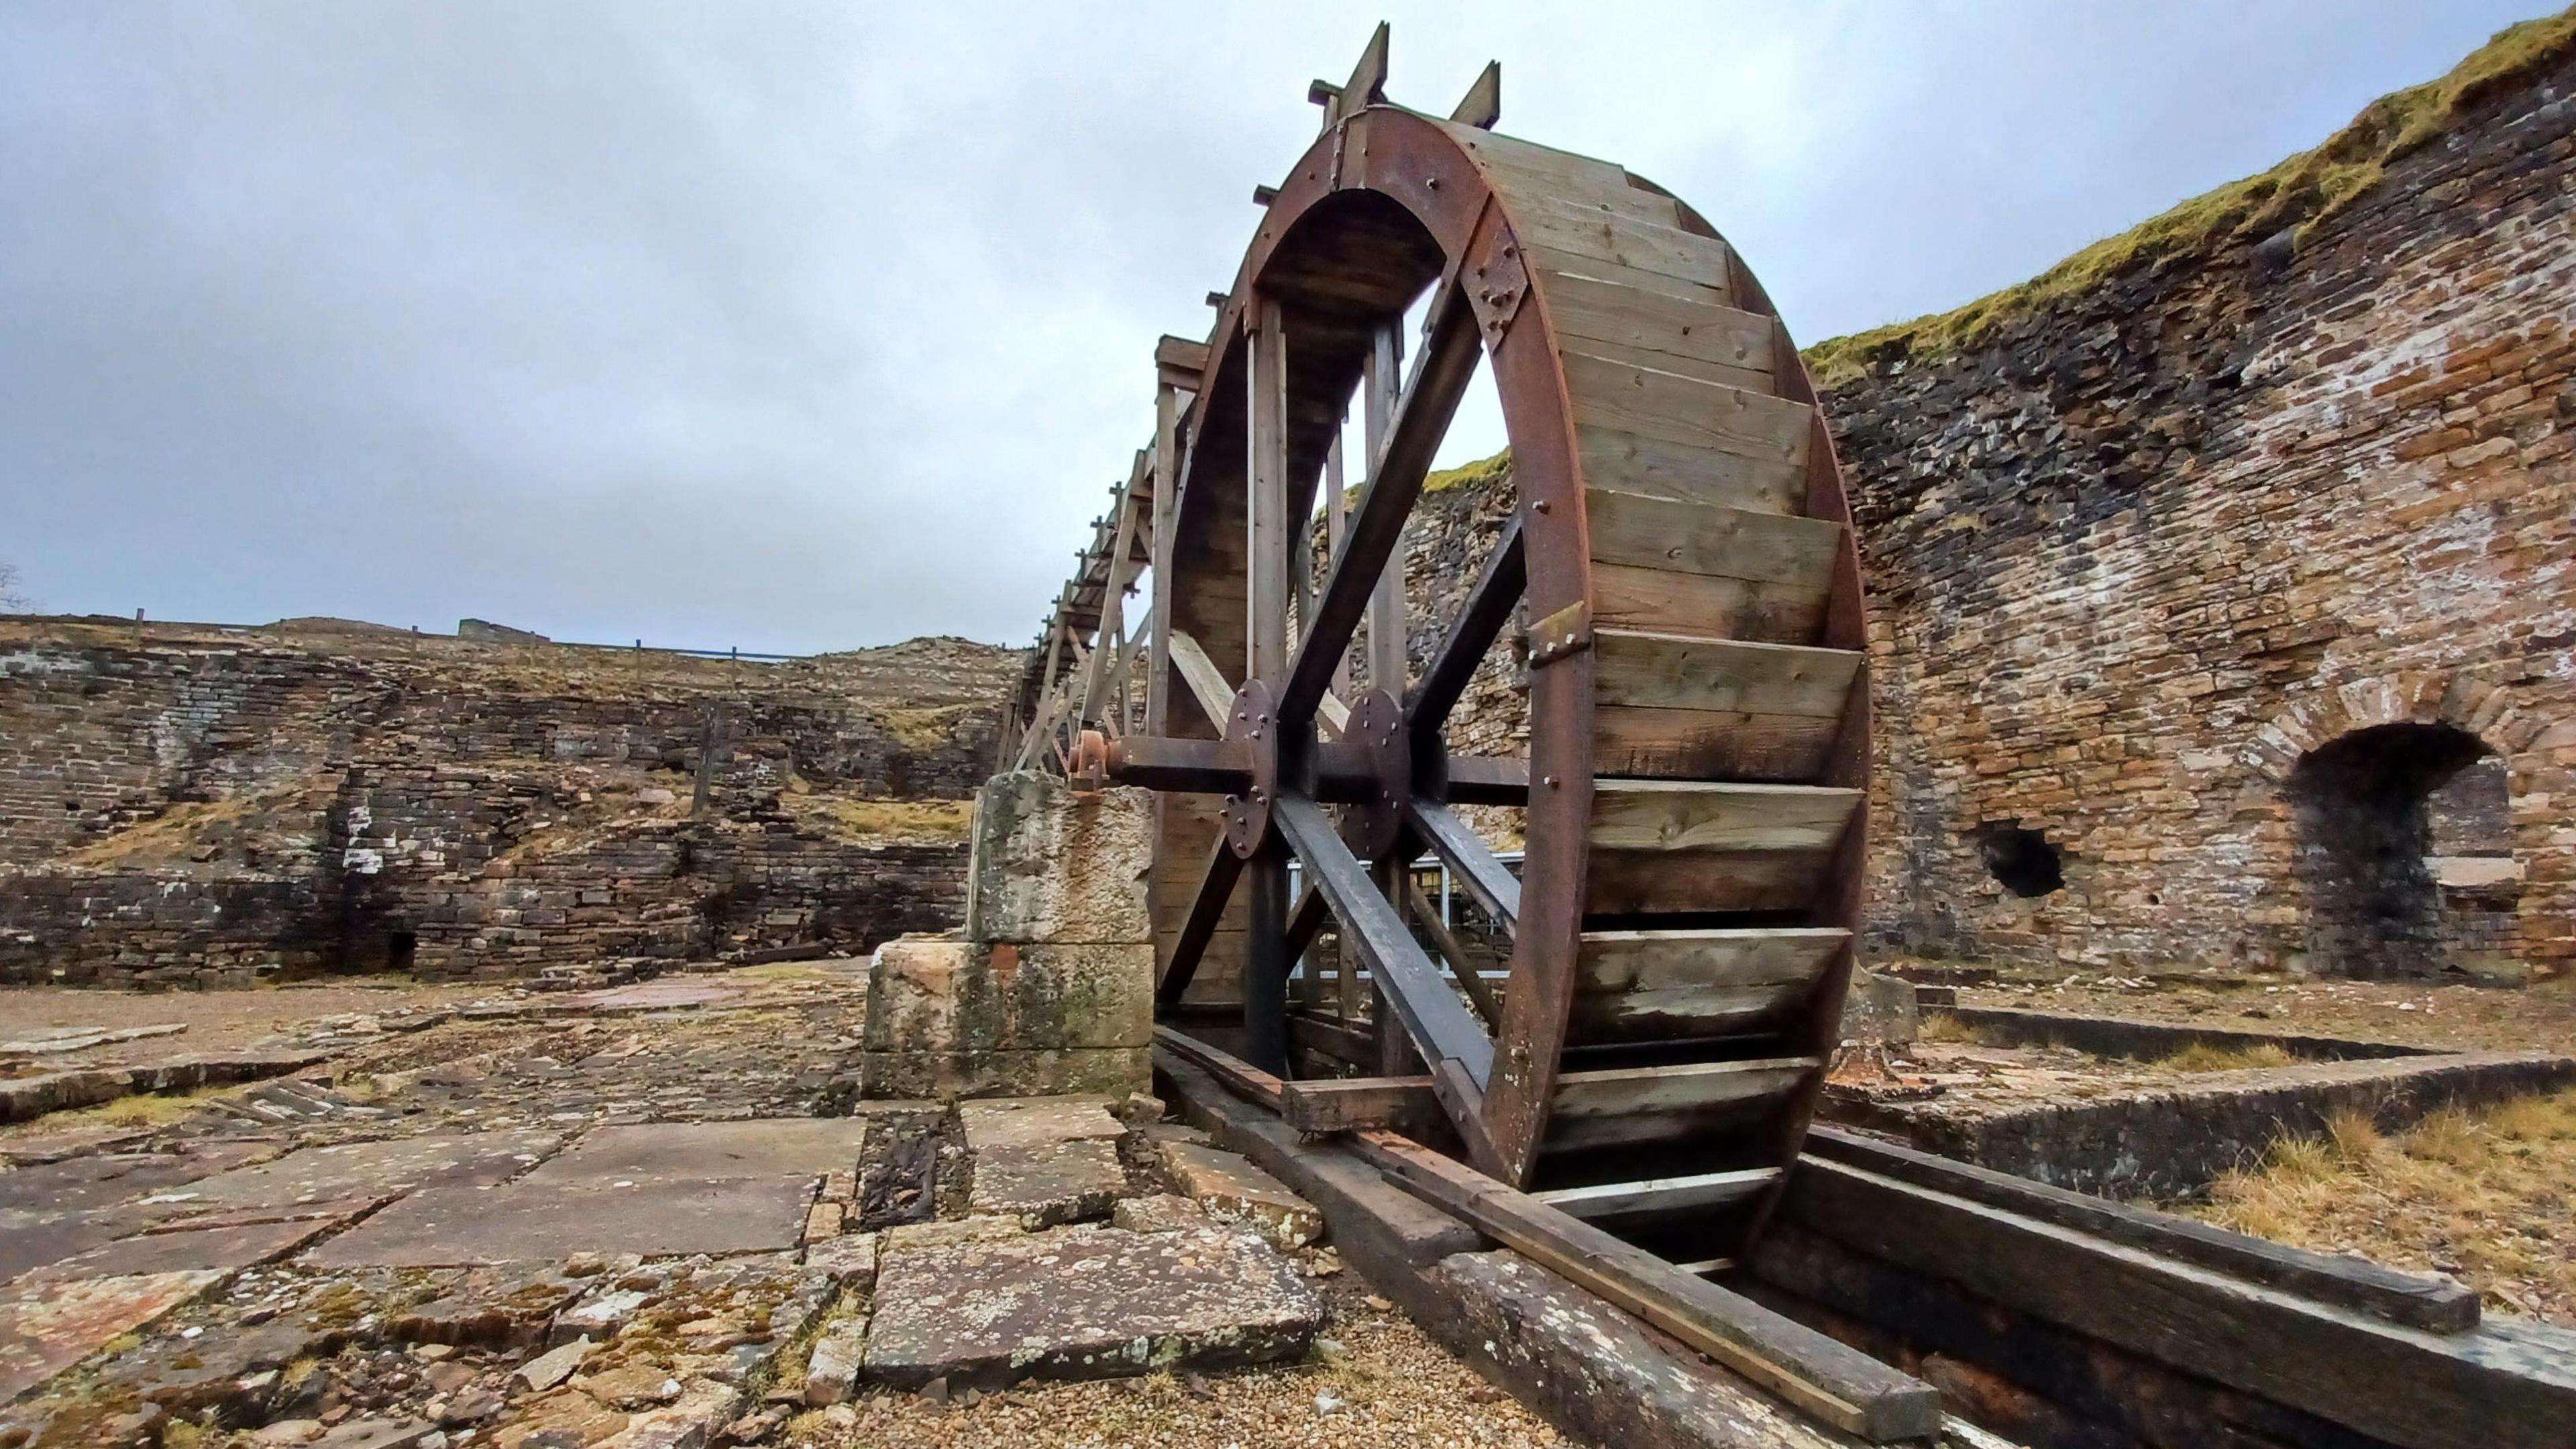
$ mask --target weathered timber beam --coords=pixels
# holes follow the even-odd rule
[[[1495,1048],[1416,941],[1393,906],[1379,893],[1365,867],[1343,842],[1318,804],[1295,796],[1284,796],[1274,804],[1272,819],[1305,867],[1306,876],[1327,901],[1345,936],[1367,963],[1390,1008],[1427,1060],[1456,1062],[1479,1090],[1490,1078]]]
[[[1440,762],[1436,796],[1454,804],[1521,806],[1527,803],[1530,770],[1526,759],[1467,755],[1443,755]]]
[[[1253,755],[1249,742],[1154,735],[1131,735],[1109,742],[1108,774],[1123,784],[1187,793],[1240,794],[1252,788]],[[1381,787],[1375,753],[1366,747],[1328,739],[1318,743],[1312,754],[1315,798],[1332,804],[1375,800]],[[1445,757],[1439,764],[1450,782],[1450,798],[1481,804],[1518,804],[1525,800],[1527,767],[1523,760],[1473,756]]]
[[[1280,1111],[1289,1124],[1302,1132],[1317,1134],[1367,1128],[1392,1128],[1402,1120],[1438,1110],[1432,1079],[1428,1075],[1397,1078],[1367,1077],[1322,1079],[1285,1084]]]
[[[1382,20],[1373,32],[1349,78],[1339,90],[1332,92],[1328,110],[1328,123],[1338,121],[1384,99],[1383,89],[1388,72],[1389,24]],[[1310,86],[1310,100],[1317,90]]]
[[[1499,61],[1489,61],[1452,113],[1451,121],[1482,129],[1490,129],[1499,121],[1501,80]]]
[[[1119,783],[1172,792],[1219,794],[1239,793],[1249,788],[1253,777],[1253,757],[1250,743],[1238,740],[1212,740],[1184,737],[1131,735],[1109,742],[1107,773]]]
[[[1406,725],[1418,752],[1437,745],[1446,720],[1517,606],[1526,588],[1525,550],[1520,515],[1515,511],[1486,561],[1465,602],[1429,664],[1405,700]]]
[[[1779,1180],[1781,1169],[1764,1167],[1544,1191],[1532,1194],[1537,1201],[1584,1220],[1722,1207],[1744,1202]]]
[[[1932,1155],[1849,1131],[1811,1127],[1804,1151],[1812,1155],[2159,1254],[2329,1304],[2351,1308],[2391,1322],[2445,1334],[2468,1331],[2480,1321],[2479,1299],[2475,1291],[2446,1276],[2400,1272],[2348,1255],[2315,1253],[2220,1229],[2198,1221],[2091,1196]]]
[[[1450,868],[1459,884],[1507,932],[1516,932],[1520,905],[1520,883],[1456,812],[1440,803],[1417,799],[1408,803],[1408,823]]]
[[[1188,987],[1218,926],[1244,864],[1221,835],[1214,843],[1190,911],[1176,939],[1157,990],[1157,1006],[1177,1004]]]
[[[1177,629],[1170,634],[1168,646],[1170,660],[1208,721],[1220,731],[1224,729],[1236,690],[1221,669],[1192,635]]]
[[[1303,1011],[1290,1015],[1289,1026],[1291,1042],[1350,1066],[1365,1068],[1375,1058],[1375,1041],[1367,1031],[1350,1026],[1324,1013]]]
[[[1312,715],[1396,551],[1434,454],[1474,373],[1482,343],[1473,312],[1456,286],[1445,286],[1431,301],[1431,338],[1396,407],[1392,426],[1356,509],[1349,520],[1342,551],[1333,561],[1314,618],[1276,701],[1282,727],[1298,728]]]
[[[1454,934],[1440,918],[1438,910],[1407,871],[1404,878],[1405,903],[1416,923],[1431,940],[1435,948],[1450,967],[1452,976],[1466,993],[1489,1029],[1497,1028],[1501,1017],[1500,1004]]]
[[[1228,1090],[1277,1112],[1281,1104],[1283,1079],[1264,1071],[1233,1055],[1167,1025],[1156,1024],[1153,1033],[1156,1049],[1166,1051],[1205,1071]]]
[[[2567,1353],[2564,1334],[2491,1324],[2447,1336],[2407,1328],[2030,1217],[1832,1161],[1808,1156],[1790,1173],[1781,1219],[1883,1261],[1934,1276],[2010,1309],[2240,1391],[2299,1409],[2379,1441],[2414,1449],[2476,1444],[2484,1449],[2556,1449],[2576,1419],[2576,1354]]]
[[[1404,1137],[1364,1129],[1346,1140],[1393,1181],[1567,1279],[1620,1307],[1835,1428],[1881,1443],[1930,1437],[1941,1428],[1940,1399],[1932,1387],[1791,1319],[1696,1277],[1613,1235]]]
[[[1289,917],[1285,933],[1287,954],[1292,963],[1303,955],[1330,916],[1329,904],[1312,883],[1308,882]]]

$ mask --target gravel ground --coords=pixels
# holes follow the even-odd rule
[[[2219,989],[2161,984],[2143,987],[2116,985],[2120,979],[2086,975],[2056,985],[1962,988],[1958,997],[1966,1004],[2153,1019],[2213,1027],[2371,1039],[2463,1050],[2576,1050],[2576,978],[2557,978],[2519,989],[2395,982],[2296,981]]]
[[[1347,1271],[1321,1283],[1333,1313],[1327,1347],[1302,1364],[1220,1374],[1018,1386],[1004,1392],[941,1404],[913,1395],[873,1394],[847,1407],[852,1413],[809,1412],[790,1423],[787,1442],[801,1449],[856,1449],[898,1445],[908,1449],[1127,1449],[1269,1449],[1273,1446],[1405,1446],[1411,1449],[1488,1449],[1576,1445],[1434,1343],[1384,1299]]]

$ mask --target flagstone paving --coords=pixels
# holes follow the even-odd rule
[[[718,1449],[782,1437],[793,1417],[924,1384],[992,1385],[1020,1377],[1090,1377],[1299,1358],[1326,1319],[1303,1275],[1328,1258],[1277,1251],[1256,1232],[1198,1217],[1136,1234],[1106,1224],[1119,1203],[1173,1189],[1149,1143],[1101,1097],[945,1104],[854,1101],[864,977],[829,968],[628,984],[597,992],[439,997],[423,1012],[392,991],[374,1017],[345,1010],[237,1044],[312,1060],[292,1075],[125,1114],[102,1107],[0,1128],[0,1346],[0,1445],[363,1449]],[[187,1035],[155,1030],[111,1043],[130,1052]]]

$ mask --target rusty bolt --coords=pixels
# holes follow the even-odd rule
[[[1534,502],[1532,506],[1534,512],[1544,515],[1551,511],[1552,505],[1548,500],[1542,499]]]

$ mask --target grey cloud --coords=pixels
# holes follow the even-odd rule
[[[1380,7],[867,7],[821,4],[19,1],[0,13],[0,549],[47,607],[239,620],[324,612],[441,628],[470,613],[572,636],[804,651],[939,632],[1024,639],[1151,419],[1146,354],[1156,333],[1200,331],[1254,223],[1249,187],[1282,172],[1314,128],[1303,82],[1342,70]],[[2372,0],[2347,5],[1993,6],[1392,6],[1398,98],[1443,106],[1489,56],[1506,65],[1506,129],[1619,159],[1690,197],[1731,233],[1808,339],[1956,304],[2330,132],[2371,96],[2440,72],[2516,12],[2481,0],[2433,8]],[[1498,444],[1493,418],[1470,413],[1450,457]]]

